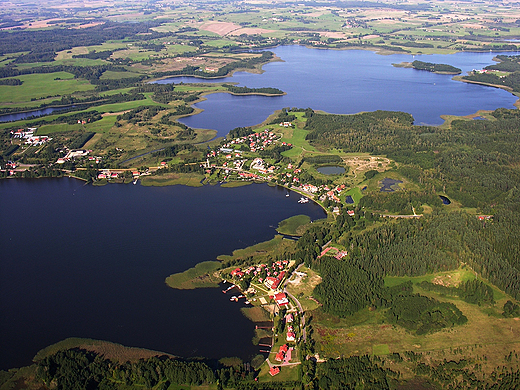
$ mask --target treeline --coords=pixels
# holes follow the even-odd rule
[[[488,84],[502,86],[510,88],[514,92],[520,92],[520,72],[516,72],[516,71],[507,75],[500,77],[495,74],[491,73],[474,73],[463,77],[464,80],[473,81]]]
[[[97,52],[98,51],[94,50],[93,51],[86,54],[73,55],[72,57],[75,58],[81,58],[94,59],[92,60],[99,59],[106,60],[112,55],[115,50],[109,50]]]
[[[223,86],[229,91],[234,94],[261,94],[278,95],[282,95],[285,93],[281,90],[276,88],[268,87],[256,88],[240,87],[228,84],[223,84]]]
[[[22,83],[24,82],[19,79],[0,79],[0,85],[18,86],[24,84]]]
[[[314,389],[321,389],[325,390],[332,389],[351,389],[366,388],[382,390],[387,390],[394,388],[392,382],[398,379],[399,373],[393,371],[387,368],[383,368],[377,358],[365,355],[338,359],[331,359],[323,363],[318,364],[315,370]]]
[[[418,335],[426,334],[466,323],[467,319],[457,307],[453,303],[445,302],[439,302],[438,300],[417,294],[401,294],[394,297],[386,314],[387,321],[393,324],[397,324],[402,326],[406,329],[413,332]]]
[[[432,48],[435,46],[432,44],[420,42],[408,41],[394,41],[390,43],[390,45],[399,46],[409,47],[420,48]]]
[[[413,117],[409,114],[401,112],[377,111],[373,112],[351,115],[335,115],[314,113],[307,120],[305,128],[310,131],[305,138],[312,143],[330,147],[343,148],[353,152],[361,152],[380,153],[390,147],[406,142],[409,138],[408,131],[413,123]]]
[[[304,157],[304,161],[310,164],[316,165],[325,164],[337,164],[342,163],[343,160],[342,160],[340,156],[336,155],[319,155],[317,156],[306,156]]]
[[[461,69],[447,64],[438,64],[426,62],[416,60],[412,62],[413,68],[419,70],[425,70],[431,72],[441,72],[455,74],[459,74],[463,71]]]
[[[317,270],[322,278],[322,282],[316,286],[313,294],[323,306],[323,310],[340,317],[344,317],[351,315],[365,307],[375,305],[376,300],[382,295],[383,285],[383,279],[377,275],[374,275],[362,268],[355,263],[339,261],[328,256],[325,256],[313,262],[313,269]]]
[[[83,134],[82,134],[75,139],[69,146],[70,149],[79,149],[83,147],[95,134],[94,132],[87,132]]]
[[[427,204],[431,206],[438,207],[442,206],[442,201],[438,195],[430,191],[395,191],[393,192],[372,192],[365,195],[360,201],[359,206],[369,208],[367,209],[402,215],[413,215],[413,209],[419,215],[422,211],[422,205]]]
[[[448,296],[456,296],[461,298],[466,302],[479,305],[488,304],[494,304],[495,302],[492,288],[476,278],[475,280],[463,281],[456,287],[446,286],[425,281],[418,284],[422,289],[429,291],[433,291],[440,294]]]
[[[254,132],[251,127],[238,127],[231,130],[230,131],[226,137],[227,140],[230,140],[238,138],[247,136],[253,134]]]
[[[57,390],[91,389],[98,388],[119,388],[125,386],[140,386],[150,389],[160,384],[164,390],[171,385],[205,385],[215,383],[218,378],[228,379],[225,372],[217,376],[205,362],[186,361],[165,356],[151,358],[133,363],[118,364],[92,352],[78,349],[68,349],[47,357],[38,362],[37,377],[47,386],[54,385]]]
[[[313,268],[319,272],[323,279],[315,288],[314,295],[323,305],[323,310],[340,317],[349,316],[366,307],[381,308],[389,308],[386,312],[386,320],[390,323],[399,325],[419,335],[434,332],[446,327],[450,327],[466,323],[467,319],[454,304],[441,302],[418,294],[414,294],[411,282],[389,288],[385,287],[382,276],[372,273],[370,268],[357,259],[353,261],[340,261],[327,255],[311,263]]]

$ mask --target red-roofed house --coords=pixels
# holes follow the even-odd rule
[[[276,375],[280,372],[280,368],[276,366],[272,366],[274,367],[271,367],[269,373],[270,371],[271,376],[275,376]]]
[[[278,306],[284,306],[289,304],[289,302],[287,298],[285,293],[282,292],[275,295],[274,298]]]

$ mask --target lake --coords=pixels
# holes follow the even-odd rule
[[[16,121],[29,118],[34,118],[50,114],[54,112],[59,111],[65,110],[70,108],[74,106],[66,106],[62,107],[50,107],[42,109],[35,110],[19,113],[8,114],[0,115],[0,123],[5,122]]]
[[[263,121],[276,110],[285,107],[311,108],[337,114],[351,114],[364,111],[391,110],[408,112],[414,116],[415,124],[439,125],[443,123],[440,115],[466,115],[476,113],[479,109],[492,110],[501,107],[512,108],[517,98],[506,90],[454,81],[451,75],[443,75],[407,68],[394,67],[392,63],[411,62],[416,59],[427,62],[450,64],[462,69],[463,73],[493,64],[492,58],[501,53],[460,53],[448,55],[411,55],[405,54],[379,55],[373,52],[361,50],[325,50],[311,49],[300,46],[283,46],[271,50],[285,62],[273,62],[263,66],[264,74],[237,72],[231,77],[210,80],[210,82],[234,82],[251,88],[275,87],[284,91],[288,95],[274,97],[256,96],[234,96],[227,93],[209,94],[206,100],[195,105],[205,111],[197,115],[182,118],[181,122],[193,128],[205,128],[218,130],[218,136],[224,136],[234,127],[255,125]],[[194,77],[175,77],[159,82],[208,82]],[[512,55],[517,53],[502,53]]]
[[[285,197],[286,189],[257,184],[232,189],[215,186],[196,188],[182,186],[152,187],[110,184],[103,187],[94,187],[72,178],[32,180],[0,180],[2,255],[0,261],[0,370],[28,364],[39,349],[68,337],[86,337],[167,352],[185,357],[202,356],[213,358],[236,356],[246,359],[256,355],[260,349],[251,343],[255,326],[237,310],[243,303],[230,303],[228,294],[222,294],[220,289],[175,290],[166,286],[164,279],[172,273],[183,271],[201,261],[214,260],[220,254],[230,254],[234,250],[273,238],[279,221],[294,215],[305,214],[314,219],[326,217],[324,211],[313,202],[298,204],[298,197]]]

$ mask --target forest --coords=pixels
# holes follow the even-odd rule
[[[230,92],[234,94],[250,94],[255,93],[260,94],[279,95],[283,95],[284,92],[279,89],[270,87],[256,88],[240,87],[228,84],[221,85],[226,88]]]
[[[454,74],[459,74],[463,71],[461,69],[447,64],[438,64],[426,62],[416,60],[412,62],[413,68],[419,70],[425,70],[431,72],[440,72]]]

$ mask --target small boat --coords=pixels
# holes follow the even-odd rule
[[[136,178],[133,182],[134,186],[135,185],[137,184],[137,180]]]
[[[301,197],[298,201],[298,203],[306,203],[310,200],[309,199],[305,197]]]
[[[288,193],[284,196],[289,197],[291,195]]]

